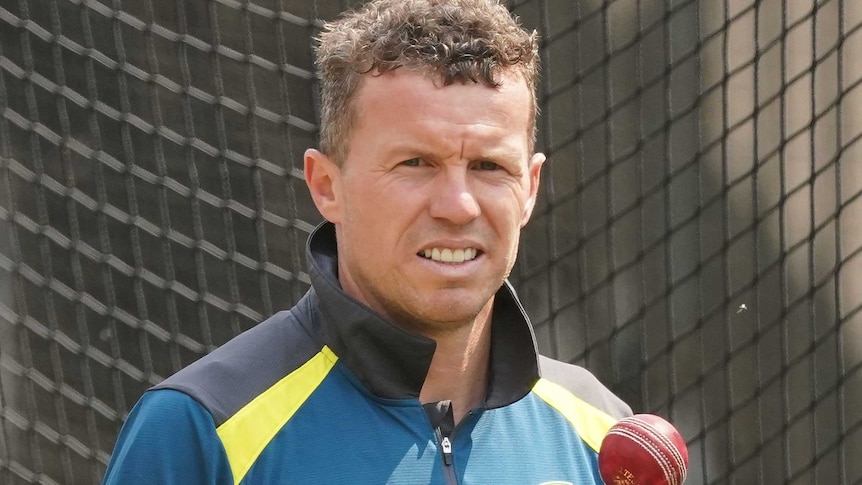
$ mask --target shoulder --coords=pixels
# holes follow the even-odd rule
[[[533,388],[532,392],[569,422],[584,442],[597,453],[600,449],[601,441],[608,431],[619,419],[632,414],[630,407],[607,388],[589,371],[581,367],[540,356],[539,360],[541,377]]]
[[[612,392],[589,371],[585,368],[546,357],[541,355],[539,358],[540,374],[543,380],[550,382],[569,392],[574,396],[588,405],[601,411],[615,419],[619,419],[633,414],[630,406]]]
[[[147,391],[130,413],[120,432],[102,484],[147,483],[179,484],[184,483],[232,483],[232,477],[226,456],[214,429],[211,415],[188,395],[172,390]]]
[[[221,425],[236,412],[274,384],[300,367],[317,354],[323,347],[309,330],[310,322],[304,321],[307,316],[295,310],[280,312],[234,338],[217,349],[155,386],[153,390],[168,389],[179,391],[193,398],[211,414],[216,426]]]

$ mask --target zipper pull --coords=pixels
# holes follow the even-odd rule
[[[449,438],[444,436],[441,441],[441,444],[443,455],[444,464],[448,466],[452,466],[452,447]]]

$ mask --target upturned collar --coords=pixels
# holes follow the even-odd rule
[[[325,221],[313,231],[308,240],[307,255],[313,291],[316,297],[325,342],[370,391],[379,397],[390,399],[417,398],[427,375],[436,346],[434,340],[407,330],[392,322],[344,292],[338,279],[337,243],[333,224]],[[496,294],[492,315],[492,332],[490,386],[484,407],[491,408],[503,406],[516,401],[531,390],[539,376],[537,347],[531,324],[511,285],[506,280]]]

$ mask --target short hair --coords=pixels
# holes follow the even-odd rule
[[[513,71],[522,75],[531,93],[532,107],[529,141],[531,151],[535,142],[538,105],[536,98],[538,71],[538,37],[535,31],[527,32],[499,0],[373,0],[357,10],[347,12],[337,20],[327,23],[317,39],[315,52],[320,86],[321,111],[320,130],[320,149],[340,166],[347,156],[349,135],[356,116],[353,104],[364,74],[378,75],[402,68],[414,69],[433,75],[445,85],[470,82],[496,87],[501,83],[501,73]]]

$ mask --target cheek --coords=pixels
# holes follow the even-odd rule
[[[344,223],[351,226],[350,231],[356,234],[363,234],[367,244],[375,244],[385,240],[387,234],[392,232],[399,221],[406,217],[407,208],[403,201],[393,197],[392,193],[363,181],[357,181],[351,186],[352,190],[346,193],[344,211]]]
[[[495,197],[491,199],[496,206],[495,211],[499,214],[497,216],[505,219],[507,225],[521,227],[521,222],[528,205],[530,193],[529,192],[529,187],[525,187],[520,185],[513,185],[504,193],[497,193]]]

